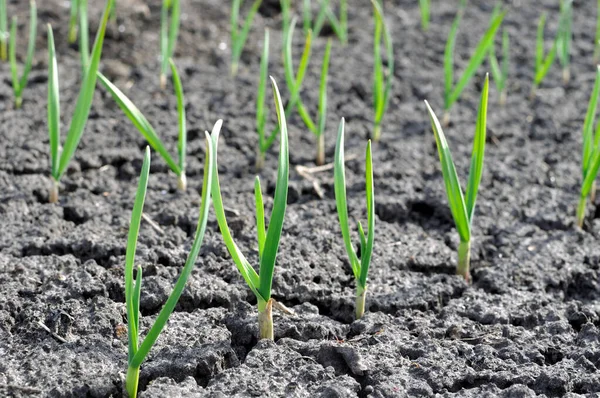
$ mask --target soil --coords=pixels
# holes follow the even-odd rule
[[[504,1],[508,13],[504,25],[511,37],[511,58],[507,105],[500,107],[494,87],[490,95],[486,162],[473,227],[472,286],[454,275],[458,238],[448,206],[433,137],[422,100],[427,98],[441,117],[442,112],[444,43],[456,10],[457,1],[433,1],[431,30],[422,32],[417,1],[385,1],[386,16],[395,44],[396,77],[381,141],[373,147],[376,200],[376,245],[369,277],[366,316],[353,321],[354,283],[338,227],[331,170],[314,174],[314,182],[298,174],[296,166],[314,167],[315,140],[296,115],[289,120],[291,175],[289,199],[273,287],[275,299],[296,311],[293,316],[275,312],[275,342],[257,341],[255,300],[228,255],[212,213],[198,262],[175,313],[141,369],[141,397],[596,397],[600,390],[600,212],[591,204],[583,231],[574,224],[580,177],[581,129],[595,74],[592,58],[596,9],[592,1],[575,1],[571,81],[563,86],[559,64],[554,65],[533,101],[529,101],[537,18],[548,11],[547,46],[557,29],[558,1]],[[0,64],[0,361],[0,397],[122,397],[127,350],[123,274],[126,237],[145,141],[99,85],[86,131],[61,186],[59,204],[48,204],[49,164],[46,118],[47,59],[45,22],[54,26],[59,66],[64,138],[81,80],[77,47],[67,44],[68,3],[62,0],[40,0],[36,59],[22,109],[14,110],[8,64]],[[219,0],[182,0],[183,16],[176,60],[185,87],[188,119],[188,192],[176,192],[176,177],[154,153],[145,212],[157,227],[143,221],[136,260],[145,269],[141,301],[142,333],[152,324],[186,259],[197,220],[204,156],[203,132],[219,118],[225,119],[219,153],[221,186],[230,224],[238,244],[254,264],[257,260],[254,218],[255,94],[264,27],[271,29],[271,73],[287,98],[280,58],[281,14],[276,0],[263,1],[243,54],[238,78],[229,77],[228,6]],[[363,155],[371,127],[372,17],[368,1],[351,0],[349,6],[349,44],[343,48],[335,38],[331,60],[326,146],[327,163],[332,161],[338,118],[346,117],[347,171],[350,216],[365,218]],[[176,150],[176,102],[171,90],[159,89],[158,33],[160,1],[119,0],[118,20],[108,28],[101,69],[142,109],[174,154]],[[461,178],[466,179],[484,65],[452,110],[452,122],[446,131]],[[486,28],[494,2],[471,0],[460,29],[454,58],[460,71]],[[330,29],[316,39],[302,97],[315,113],[321,59]],[[273,194],[278,152],[274,145],[261,175],[268,205]],[[27,30],[28,2],[12,0],[9,15],[19,15],[19,31]],[[103,2],[90,2],[90,29],[95,32]],[[303,41],[298,28],[293,50],[298,58]]]

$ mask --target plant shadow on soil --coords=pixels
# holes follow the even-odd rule
[[[331,172],[314,174],[324,198],[315,191],[313,183],[296,172],[295,165],[312,166],[315,142],[296,115],[289,121],[291,173],[289,201],[274,283],[274,298],[295,310],[295,315],[275,314],[275,342],[258,341],[254,299],[231,262],[212,215],[198,262],[175,313],[141,370],[141,397],[231,397],[477,397],[592,396],[600,390],[599,223],[597,210],[591,210],[584,231],[575,230],[574,221],[580,172],[581,126],[596,70],[592,62],[596,7],[590,1],[575,3],[572,82],[562,87],[560,67],[553,66],[534,103],[529,101],[537,17],[545,10],[549,13],[548,38],[556,28],[558,8],[555,1],[511,2],[504,25],[512,39],[508,105],[499,107],[495,90],[490,93],[488,149],[474,226],[472,287],[453,275],[458,240],[447,204],[435,146],[422,100],[428,99],[440,114],[443,83],[441,58],[457,4],[437,1],[428,33],[420,31],[418,2],[403,0],[386,4],[386,16],[394,37],[397,70],[389,111],[385,117],[382,142],[373,147],[377,219],[375,251],[369,277],[368,314],[353,322],[354,284],[337,224]],[[35,61],[21,110],[12,109],[9,65],[0,64],[0,220],[0,396],[122,397],[127,345],[122,277],[127,229],[145,143],[101,86],[97,91],[86,131],[62,184],[59,205],[47,204],[49,162],[46,117],[47,54],[43,23],[51,22],[55,30],[60,77],[64,135],[80,84],[78,48],[66,44],[68,11],[61,0],[38,2],[40,24]],[[175,192],[176,179],[158,155],[154,155],[145,212],[158,226],[142,223],[137,259],[145,274],[142,296],[142,331],[151,325],[186,259],[197,220],[204,153],[203,133],[220,117],[225,120],[219,152],[221,185],[231,227],[239,246],[256,263],[253,188],[255,91],[264,27],[270,27],[272,40],[270,71],[287,97],[279,56],[281,16],[276,0],[265,2],[256,18],[235,80],[228,76],[228,8],[219,0],[181,1],[184,14],[175,58],[185,87],[189,132],[187,193]],[[334,132],[340,117],[347,118],[346,151],[357,158],[346,163],[350,216],[365,217],[363,152],[371,126],[372,23],[370,6],[353,0],[349,2],[349,46],[334,42],[330,71],[326,150],[327,162],[333,160]],[[119,0],[117,23],[108,29],[101,69],[136,103],[176,152],[176,101],[171,89],[159,90],[157,51],[160,1]],[[461,179],[467,175],[483,66],[452,111],[452,125],[446,130]],[[473,0],[465,14],[456,45],[456,65],[460,71],[487,25],[492,4]],[[313,113],[325,37],[318,37],[302,95]],[[275,187],[276,149],[268,153],[263,178],[268,207]],[[9,2],[9,13],[19,15],[19,31],[27,32],[27,3]],[[102,1],[90,5],[90,29],[95,32]],[[297,31],[293,50],[297,58],[303,41]],[[276,114],[269,103],[270,124]]]

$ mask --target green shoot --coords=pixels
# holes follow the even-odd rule
[[[284,67],[286,83],[290,92],[291,99],[286,109],[286,116],[289,117],[288,110],[291,110],[295,106],[301,118],[307,127],[317,138],[317,143],[316,164],[320,165],[324,164],[325,158],[324,133],[326,124],[327,102],[327,86],[328,72],[331,49],[331,40],[328,40],[325,51],[322,63],[319,91],[319,99],[317,120],[313,121],[306,107],[300,98],[300,91],[310,56],[312,35],[309,29],[305,46],[299,66],[297,74],[294,75],[291,44],[296,22],[294,18],[288,30],[288,34],[285,40],[284,53]]]
[[[598,0],[597,2],[597,6],[596,27],[595,40],[594,47],[594,62],[598,61],[600,54],[600,0]]]
[[[600,165],[600,126],[597,127],[594,135],[593,131],[596,120],[598,97],[600,94],[600,65],[597,68],[595,83],[593,88],[584,122],[583,131],[582,173],[582,183],[579,204],[577,208],[577,225],[581,228],[584,222],[587,198],[592,193]]]
[[[84,73],[84,75],[89,65],[89,40],[88,17],[87,7],[88,5],[88,0],[78,0],[79,30],[79,48],[81,63]]]
[[[489,85],[489,77],[486,73],[485,83],[482,92],[475,132],[469,176],[465,196],[462,190],[448,144],[439,121],[429,104],[425,101],[434,133],[450,208],[460,239],[460,243],[458,251],[458,259],[457,274],[462,276],[466,281],[470,282],[470,252],[472,232],[472,222],[475,209],[476,200],[483,169],[486,134],[487,108]]]
[[[427,31],[429,27],[430,19],[430,4],[431,0],[419,0],[419,5],[421,13],[421,24],[423,31]]]
[[[169,67],[169,60],[173,57],[178,35],[180,23],[180,0],[163,0],[161,11],[161,26],[160,37],[161,63],[160,86],[163,91],[166,87],[167,79],[166,75]]]
[[[291,16],[290,12],[291,6],[291,0],[280,0],[281,13],[282,17],[282,33],[284,40],[288,37],[288,33],[290,26]]]
[[[443,123],[446,127],[449,123],[450,117],[449,113],[453,104],[457,101],[471,79],[475,74],[487,55],[490,47],[493,46],[495,36],[497,31],[501,25],[506,12],[496,12],[496,16],[492,19],[487,30],[479,42],[470,59],[466,67],[458,81],[454,85],[454,50],[458,29],[464,13],[465,4],[462,4],[456,16],[451,28],[445,50],[444,59],[444,74],[445,80],[444,103],[444,116]]]
[[[299,100],[300,90],[307,68],[310,57],[312,41],[312,31],[308,32],[297,74],[294,80],[292,53],[292,39],[296,23],[295,17],[286,28],[287,33],[284,37],[284,66],[286,81],[291,97],[285,109],[286,120],[291,116],[291,112],[296,108],[296,105]],[[268,136],[265,134],[266,116],[264,105],[268,71],[268,51],[267,46],[263,50],[260,72],[260,79],[257,97],[257,130],[259,134],[259,144],[257,150],[256,168],[259,170],[264,166],[264,159],[266,152],[272,145],[279,131],[279,126],[275,127]],[[289,6],[288,0],[282,0],[282,7],[287,4]],[[265,43],[267,43],[267,33],[265,33]]]
[[[179,162],[176,162],[171,156],[165,146],[152,126],[141,112],[126,95],[103,75],[99,71],[98,74],[100,81],[111,94],[115,101],[124,113],[148,142],[152,148],[160,154],[171,169],[178,177],[177,188],[185,192],[187,185],[185,171],[185,159],[187,135],[186,130],[186,122],[184,98],[182,86],[180,79],[173,61],[170,60],[174,88],[177,99],[178,125],[179,129],[178,140],[178,147]]]
[[[366,237],[360,221],[358,223],[358,230],[360,238],[360,259],[352,245],[348,220],[348,213],[346,197],[346,191],[344,151],[344,119],[342,118],[339,126],[336,147],[334,166],[334,185],[336,204],[340,225],[345,246],[353,273],[357,284],[356,293],[356,318],[359,319],[363,316],[365,309],[365,302],[367,286],[367,277],[373,250],[375,215],[374,191],[372,161],[371,150],[371,140],[368,141],[366,151],[366,190],[367,216],[368,228]]]
[[[19,79],[17,66],[16,53],[17,19],[16,15],[12,20],[10,39],[9,54],[11,70],[13,90],[15,98],[15,107],[20,109],[22,102],[22,93],[28,82],[28,76],[31,69],[35,50],[35,44],[37,28],[37,10],[35,0],[30,0],[30,14],[29,37],[26,57],[21,77]]]
[[[68,39],[69,43],[74,44],[77,39],[77,31],[78,29],[77,20],[79,4],[79,0],[70,0],[70,13],[68,33]],[[1,2],[6,0],[0,0]]]
[[[490,46],[489,55],[489,61],[492,74],[499,96],[499,102],[501,106],[506,105],[507,95],[507,91],[506,93],[509,68],[509,48],[510,44],[507,30],[503,30],[502,39],[502,60],[501,64],[496,56],[494,43]],[[500,12],[500,6],[497,6],[494,10],[492,20],[496,14]]]
[[[97,73],[100,61],[108,17],[114,0],[107,0],[103,15],[97,33],[89,65],[83,79],[67,135],[61,152],[60,148],[60,116],[59,95],[58,72],[52,28],[48,24],[48,51],[49,55],[48,92],[48,123],[51,159],[51,171],[52,183],[49,197],[50,203],[58,202],[58,189],[59,181],[66,171],[82,136],[86,125],[92,103],[97,77]]]
[[[0,58],[3,62],[7,60],[8,52],[8,40],[9,36],[8,27],[8,20],[7,11],[6,0],[0,0]]]
[[[381,123],[388,106],[394,73],[394,59],[392,39],[389,31],[385,22],[383,12],[378,0],[371,0],[374,10],[375,25],[374,38],[374,65],[373,88],[374,123],[373,138],[375,142],[379,141],[381,133]],[[386,50],[387,64],[387,71],[384,72],[384,68],[381,53],[381,46],[382,34]]]
[[[140,344],[139,325],[140,311],[139,306],[142,281],[142,268],[138,265],[136,269],[136,277],[134,281],[135,254],[147,187],[150,165],[150,148],[146,147],[145,155],[132,213],[127,243],[125,269],[125,295],[128,324],[128,368],[126,380],[126,390],[130,398],[135,398],[137,394],[140,367],[165,326],[181,295],[198,257],[206,228],[210,206],[210,194],[214,169],[216,160],[213,142],[207,132],[206,137],[206,156],[202,192],[202,200],[200,206],[200,214],[193,242],[185,264],[175,285],[154,323]]]
[[[216,216],[224,242],[236,266],[249,287],[257,298],[259,334],[259,338],[273,340],[272,302],[271,293],[273,276],[287,203],[289,172],[289,156],[286,118],[278,88],[273,78],[271,78],[280,131],[280,143],[279,162],[273,207],[268,227],[265,226],[264,210],[262,194],[259,177],[255,178],[255,191],[257,226],[257,232],[260,268],[258,274],[253,268],[235,243],[227,224],[223,202],[220,189],[216,159],[214,165],[214,178],[212,188],[212,197]],[[215,125],[211,134],[215,148],[215,158],[216,158],[218,138],[222,122],[218,121]]]
[[[277,129],[267,137],[265,132],[267,116],[264,105],[266,93],[266,89],[268,74],[269,48],[269,32],[267,28],[265,31],[263,49],[260,66],[260,78],[257,96],[256,126],[259,137],[257,148],[256,165],[256,169],[259,170],[264,166],[266,151],[269,149],[273,142],[277,132]]]
[[[309,30],[312,30],[314,37],[317,37],[321,31],[324,25],[326,20],[328,20],[332,29],[344,46],[347,42],[347,0],[340,0],[340,13],[339,18],[336,16],[329,6],[331,0],[320,0],[319,11],[313,25],[312,21],[311,0],[303,0],[303,28],[306,36]]]
[[[556,41],[557,51],[557,55],[563,70],[563,80],[564,84],[568,84],[570,77],[570,50],[572,38],[572,22],[573,18],[572,11],[572,0],[560,0],[560,12],[559,29]]]
[[[534,98],[537,89],[545,77],[554,61],[556,56],[558,47],[557,44],[557,40],[554,41],[552,47],[548,53],[549,54],[544,55],[544,32],[546,21],[546,15],[544,12],[540,18],[538,23],[536,41],[536,54],[535,61],[534,80],[531,92],[531,98]]]
[[[232,7],[230,24],[231,26],[231,75],[236,76],[239,67],[239,63],[243,49],[255,15],[260,7],[262,0],[255,0],[244,22],[241,31],[238,26],[238,18],[242,0],[233,0]]]

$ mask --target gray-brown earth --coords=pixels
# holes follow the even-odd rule
[[[505,1],[508,11],[504,26],[512,37],[508,105],[500,107],[493,89],[490,98],[486,162],[474,224],[472,287],[453,274],[458,239],[448,207],[433,138],[422,100],[427,98],[441,115],[443,87],[442,55],[458,1],[433,1],[431,31],[422,33],[417,1],[385,1],[386,17],[393,35],[397,68],[392,96],[380,143],[374,146],[376,205],[376,246],[369,277],[368,312],[362,321],[352,321],[354,284],[337,223],[331,170],[314,175],[325,196],[319,197],[311,181],[297,174],[295,166],[313,166],[314,138],[295,115],[290,121],[291,176],[289,202],[274,282],[274,298],[295,310],[296,316],[275,314],[275,343],[257,340],[255,301],[226,252],[213,215],[194,271],[176,311],[141,370],[141,396],[146,397],[561,397],[593,397],[600,392],[599,215],[591,205],[584,231],[574,228],[574,215],[580,179],[581,127],[596,70],[592,59],[596,9],[593,1],[575,1],[572,82],[563,87],[559,65],[554,65],[533,102],[529,101],[537,19],[543,11],[549,12],[548,47],[557,27],[558,1]],[[13,110],[9,65],[0,64],[0,395],[10,397],[121,397],[126,366],[126,346],[123,275],[126,234],[145,142],[101,87],[97,91],[87,129],[61,186],[60,204],[47,204],[49,166],[46,121],[47,52],[44,23],[51,22],[55,31],[60,76],[64,137],[81,80],[77,48],[67,45],[67,1],[40,0],[36,59],[22,109]],[[204,155],[203,131],[221,117],[225,122],[219,152],[221,187],[236,241],[254,263],[257,259],[253,210],[255,98],[263,28],[270,27],[272,40],[270,70],[287,98],[280,58],[281,17],[277,0],[264,1],[248,40],[237,79],[229,77],[228,4],[219,0],[183,0],[181,33],[175,57],[185,87],[189,130],[188,159],[189,191],[176,193],[176,179],[159,156],[154,154],[145,212],[160,228],[142,223],[137,259],[145,274],[141,305],[143,332],[155,318],[187,256],[197,219]],[[371,126],[372,18],[368,1],[349,0],[349,46],[335,42],[331,59],[326,154],[331,162],[338,119],[347,119],[346,150],[358,157],[347,164],[350,215],[365,217],[363,152]],[[101,68],[142,109],[175,154],[176,145],[176,102],[171,90],[159,90],[158,36],[160,1],[119,0],[118,23],[109,27]],[[452,110],[452,124],[446,131],[461,178],[466,178],[484,65]],[[458,35],[456,63],[460,71],[487,25],[493,2],[472,0]],[[318,37],[302,95],[313,113],[316,107],[320,60],[327,40]],[[277,148],[273,149],[261,174],[268,197],[273,195]],[[9,15],[18,15],[22,34],[27,30],[27,1],[9,1]],[[103,1],[90,3],[91,30],[95,32]],[[294,48],[297,57],[301,48],[301,34],[297,32]],[[271,124],[275,112],[269,102]]]

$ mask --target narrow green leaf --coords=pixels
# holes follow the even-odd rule
[[[427,31],[429,26],[430,16],[430,0],[419,0],[419,5],[421,13],[421,24],[423,31]]]
[[[141,293],[142,279],[142,268],[139,264],[136,269],[137,270],[132,300],[133,306],[133,314],[134,318],[133,319],[135,330],[139,332],[139,309]],[[137,351],[137,346],[136,349]]]
[[[344,128],[345,122],[342,117],[338,129],[334,162],[334,186],[336,205],[340,226],[345,247],[355,279],[358,281],[361,273],[361,265],[357,255],[352,245],[349,226],[346,193],[345,169],[344,150]],[[363,247],[360,248],[362,253]]]
[[[430,118],[435,137],[447,194],[450,209],[454,219],[461,241],[466,242],[470,241],[470,224],[464,199],[450,150],[438,119],[426,100],[425,102]]]
[[[125,297],[128,323],[129,359],[130,364],[138,348],[138,330],[137,328],[139,316],[139,300],[136,304],[136,287],[134,284],[133,274],[138,237],[146,194],[151,160],[149,147],[146,147],[144,158],[139,180],[130,222],[127,244],[125,262]],[[141,283],[141,276],[139,280]],[[138,309],[136,312],[136,305]]]
[[[589,165],[589,162],[596,145],[593,145],[593,130],[596,118],[598,98],[600,94],[600,66],[597,66],[596,71],[596,76],[592,94],[591,94],[584,122],[583,131],[583,143],[582,166],[582,177],[585,179]]]
[[[444,57],[444,109],[447,110],[451,107],[450,99],[454,82],[454,50],[459,26],[462,19],[463,13],[461,8],[457,13],[450,30],[445,48]]]
[[[179,176],[182,172],[179,166],[171,156],[153,128],[145,117],[137,107],[133,103],[133,102],[102,74],[98,71],[98,76],[100,81],[111,94],[116,103],[148,142],[152,148],[160,154],[173,172]]]
[[[318,13],[313,28],[313,33],[315,37],[318,37],[322,28],[324,25],[329,7],[330,0],[320,0],[319,12]]]
[[[367,205],[368,227],[366,242],[361,248],[361,256],[360,279],[359,279],[361,286],[366,287],[369,267],[372,256],[374,239],[375,217],[374,186],[372,163],[371,144],[370,139],[367,144],[366,155],[366,199]],[[364,232],[361,225],[361,230],[362,240],[364,240]]]
[[[466,207],[469,223],[469,229],[473,218],[478,190],[483,170],[486,135],[487,114],[489,85],[489,75],[486,74],[484,85],[482,90],[477,120],[476,125],[471,158],[471,163],[468,182],[466,190]]]
[[[323,58],[321,74],[319,93],[318,114],[318,121],[317,136],[323,135],[325,130],[326,125],[327,105],[327,89],[328,71],[330,58],[331,48],[331,40],[328,40]]]
[[[557,51],[556,40],[551,49],[542,63],[540,67],[536,72],[534,79],[534,85],[537,86],[541,83],[548,72],[555,59]]]
[[[212,194],[213,205],[221,234],[224,242],[236,266],[252,292],[260,299],[267,301],[258,291],[259,283],[259,276],[249,263],[245,257],[238,248],[233,239],[227,223],[223,204],[218,176],[218,164],[217,159],[218,139],[223,120],[218,120],[214,126],[211,135],[214,146],[215,159],[213,175],[213,182],[211,190]]]
[[[113,4],[114,0],[108,0],[100,24],[96,37],[89,66],[82,83],[71,122],[64,145],[57,174],[59,178],[64,174],[71,159],[75,152],[83,133],[89,114],[95,89],[98,69],[101,56],[103,43],[110,10]]]
[[[257,232],[257,236],[259,252],[259,258],[262,258],[262,254],[264,249],[266,234],[265,229],[264,206],[261,186],[259,176],[256,176],[255,181],[255,202],[256,212]]]
[[[536,46],[535,69],[535,74],[537,74],[541,67],[544,59],[544,34],[546,19],[547,17],[545,11],[540,17],[537,28],[536,41]]]
[[[8,30],[8,22],[6,0],[0,0],[0,59],[5,60],[7,59],[7,45],[9,33]]]
[[[366,249],[367,243],[366,237],[362,225],[361,221],[357,221],[357,227],[359,236],[360,246],[361,258],[362,256],[362,252]]]
[[[176,95],[177,101],[178,125],[178,145],[179,167],[180,174],[185,174],[187,137],[186,117],[184,95],[182,83],[173,60],[169,59],[173,82],[174,90]],[[178,4],[178,1],[174,2]]]
[[[242,26],[241,31],[236,31],[235,41],[232,42],[232,65],[237,65],[241,56],[242,51],[245,45],[246,40],[252,24],[253,19],[259,8],[262,0],[255,0]],[[235,23],[237,26],[237,17]]]
[[[460,95],[483,61],[489,48],[493,43],[495,35],[502,22],[506,12],[506,10],[497,16],[492,22],[490,26],[480,41],[461,77],[453,89],[449,99],[449,105],[451,106],[460,96]]]
[[[30,0],[30,14],[29,31],[29,35],[26,58],[23,71],[21,77],[19,85],[21,91],[27,86],[28,77],[32,67],[33,59],[35,51],[35,45],[37,33],[37,9],[35,0]],[[21,96],[20,92],[19,98]]]
[[[270,148],[265,145],[265,132],[266,120],[265,103],[266,89],[268,74],[269,48],[269,30],[265,28],[265,32],[263,44],[263,50],[260,65],[260,77],[257,94],[256,111],[256,126],[259,137],[258,149],[261,153],[265,153]]]
[[[79,4],[78,6],[79,22],[79,32],[80,36],[79,41],[79,48],[81,60],[82,67],[84,74],[86,73],[90,63],[89,40],[88,15],[88,0],[78,0]]]
[[[268,301],[271,296],[271,288],[277,252],[278,251],[287,203],[288,190],[289,170],[288,136],[286,119],[282,101],[275,81],[271,76],[271,80],[278,120],[280,128],[280,148],[278,169],[272,213],[267,230],[265,244],[260,263],[260,273],[259,271],[260,284],[259,291],[262,297]]]
[[[311,4],[311,0],[303,0],[302,16],[303,18],[303,29],[305,33],[306,35],[310,29],[311,31],[312,19]]]
[[[170,10],[171,10],[170,14],[171,18],[169,26],[168,46],[168,50],[167,54],[169,58],[173,57],[177,42],[178,35],[180,26],[180,13],[181,15],[180,6],[180,0],[172,0],[171,6]]]
[[[57,182],[60,177],[58,170],[60,158],[59,150],[60,136],[60,106],[59,91],[58,70],[55,49],[53,32],[50,24],[47,25],[48,35],[48,53],[49,57],[48,64],[48,103],[47,107],[50,150],[51,166],[51,175]]]
[[[202,200],[200,205],[199,218],[193,243],[184,266],[172,292],[157,317],[154,323],[141,344],[133,359],[129,361],[129,365],[133,367],[139,367],[162,331],[175,307],[184,289],[188,279],[193,269],[201,247],[207,223],[210,206],[210,196],[216,159],[216,149],[210,137],[206,132],[206,156],[203,181],[202,194]]]
[[[68,39],[69,43],[74,43],[77,38],[77,22],[78,10],[78,6],[79,0],[70,0],[70,9],[69,28]],[[0,1],[4,2],[6,0],[0,0]]]
[[[20,96],[21,89],[18,74],[16,55],[16,45],[17,23],[17,18],[18,17],[14,16],[11,22],[11,26],[9,42],[9,59],[12,81],[13,90],[16,98]]]

